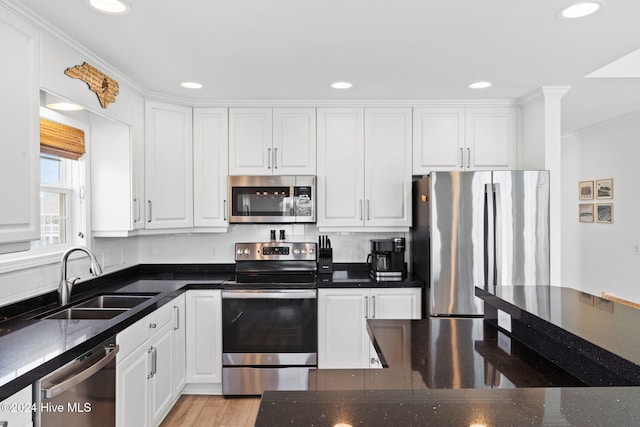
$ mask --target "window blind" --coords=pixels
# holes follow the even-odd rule
[[[85,152],[85,138],[84,131],[70,126],[57,123],[40,118],[40,149],[42,153],[53,155],[73,160],[78,160]]]

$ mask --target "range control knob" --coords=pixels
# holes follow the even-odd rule
[[[236,255],[242,255],[243,252],[241,248],[239,248],[236,253],[238,254]]]
[[[314,250],[313,248],[309,248],[308,251],[308,252],[311,256],[312,254],[313,256]]]
[[[293,251],[294,254],[296,255],[300,254],[300,249],[296,248],[294,248]]]
[[[251,252],[249,248],[245,248],[243,252],[245,256],[246,255],[249,255]]]

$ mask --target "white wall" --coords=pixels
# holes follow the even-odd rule
[[[598,295],[605,291],[626,299],[640,301],[640,256],[635,254],[635,245],[640,243],[640,193],[636,187],[640,182],[640,111],[581,131],[562,139],[562,160],[563,164],[562,183],[562,285]],[[591,223],[578,223],[578,181],[614,178],[613,224]],[[593,204],[610,201],[604,200],[593,200]]]

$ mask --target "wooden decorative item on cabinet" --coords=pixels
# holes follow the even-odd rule
[[[91,65],[85,62],[82,63],[84,64],[73,67],[67,68],[64,73],[70,77],[82,80],[88,85],[90,90],[96,93],[100,102],[101,108],[106,109],[109,103],[113,103],[119,91],[119,83]]]

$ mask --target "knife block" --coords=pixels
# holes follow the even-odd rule
[[[333,273],[333,265],[332,256],[333,252],[332,248],[322,248],[319,250],[318,261],[318,274],[324,274]]]

